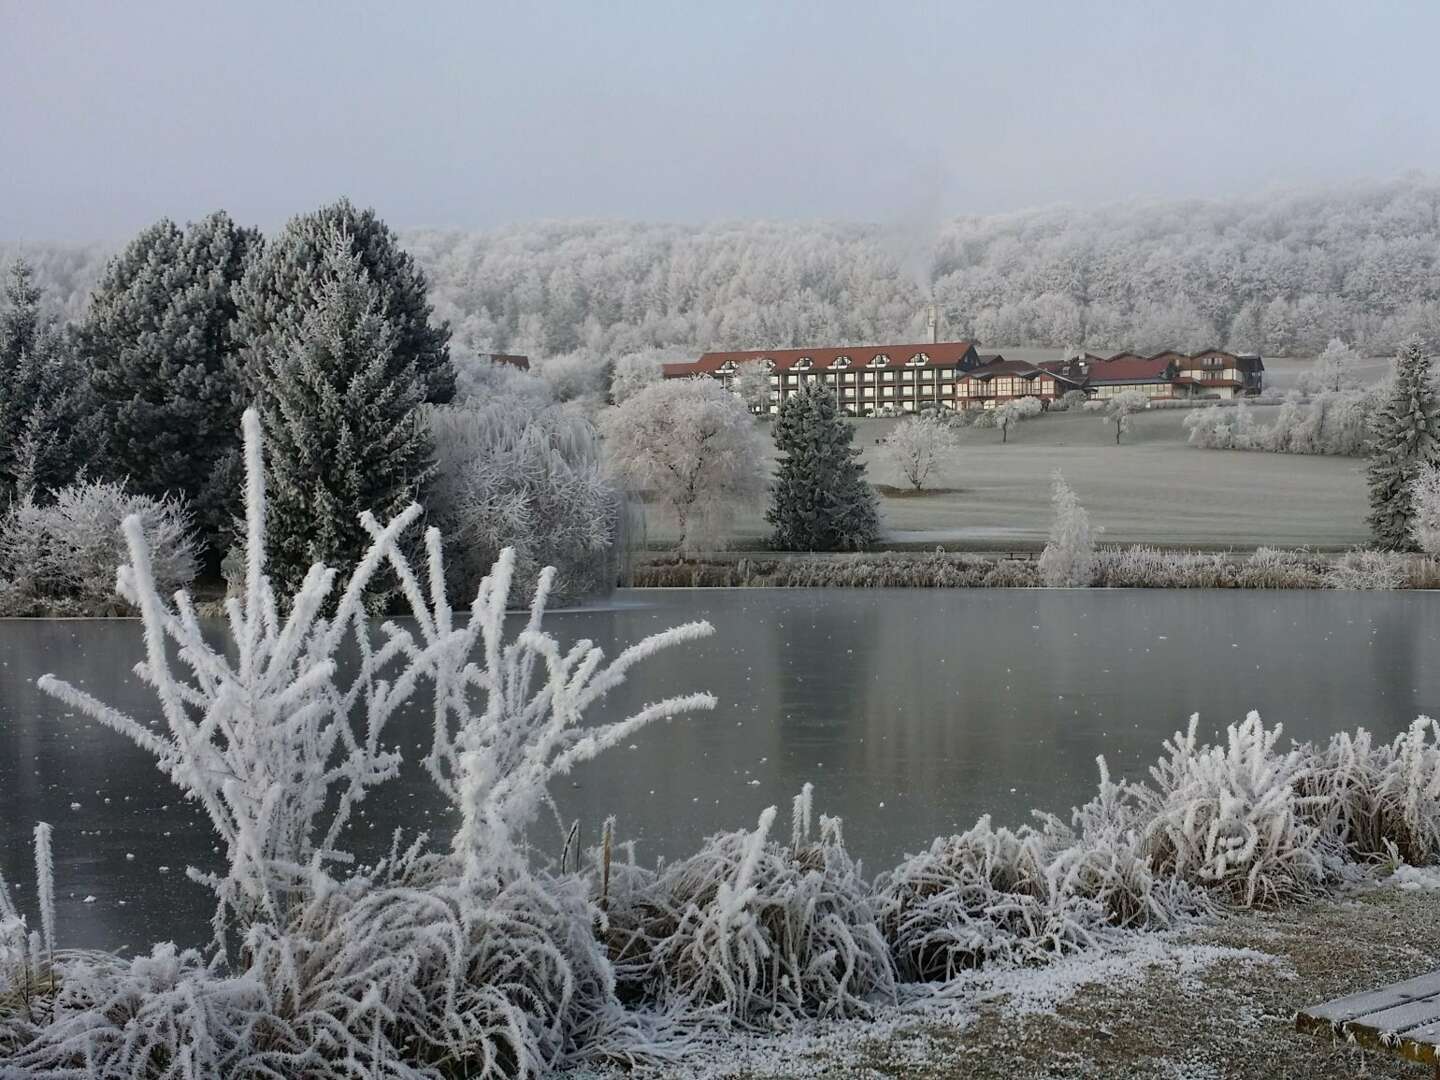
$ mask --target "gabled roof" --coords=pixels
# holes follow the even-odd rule
[[[694,363],[675,363],[663,365],[663,374],[670,378],[693,374],[713,374],[726,362],[742,364],[768,358],[774,362],[774,371],[791,370],[803,358],[810,358],[812,371],[824,371],[832,368],[840,357],[850,357],[849,370],[870,368],[876,356],[884,356],[886,361],[873,366],[898,369],[904,368],[913,356],[924,354],[927,358],[926,367],[953,367],[975,362],[974,345],[968,341],[771,350],[748,350],[705,353]]]
[[[977,381],[986,382],[998,375],[1010,375],[1027,379],[1033,379],[1042,375],[1049,375],[1058,380],[1077,387],[1081,386],[1083,381],[1057,372],[1047,365],[1037,365],[1024,361],[1008,361],[997,359],[973,369],[960,376],[958,381]]]
[[[1109,384],[1129,382],[1137,383],[1167,381],[1172,377],[1171,368],[1174,354],[1162,354],[1153,358],[1115,358],[1091,365],[1087,374],[1091,384]]]

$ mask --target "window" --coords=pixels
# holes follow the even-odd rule
[[[833,368],[840,369],[851,367],[851,358],[847,355],[842,355],[837,357],[832,365]]]
[[[889,364],[889,358],[884,354],[875,354],[867,364],[868,367],[875,368],[884,367]]]
[[[887,370],[883,372],[882,380],[886,382],[891,382],[895,381],[896,375],[896,371]]]
[[[762,357],[759,362],[764,366],[767,371],[773,370],[775,367],[775,362],[772,358]]]
[[[718,369],[719,374],[728,376],[734,374],[737,369],[736,363],[732,360],[726,360]]]
[[[812,361],[810,357],[801,357],[796,362],[794,366],[795,370],[803,371],[808,370],[812,367]]]
[[[914,354],[907,362],[907,366],[912,367],[920,367],[926,365],[929,361],[928,355],[923,353]]]

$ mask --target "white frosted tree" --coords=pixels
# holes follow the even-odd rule
[[[1131,415],[1148,407],[1148,398],[1141,392],[1134,390],[1128,390],[1106,400],[1104,410],[1104,422],[1114,427],[1116,445],[1121,442],[1121,437],[1131,429]]]
[[[945,457],[955,449],[956,441],[949,421],[938,413],[932,412],[902,422],[881,442],[886,454],[914,490],[920,491],[935,469]]]
[[[1332,338],[1315,361],[1311,370],[1300,375],[1295,386],[1303,393],[1311,394],[1325,392],[1336,393],[1357,388],[1361,382],[1355,370],[1360,357],[1354,349],[1339,338]]]
[[[617,359],[611,376],[610,395],[611,403],[619,405],[644,388],[660,381],[662,377],[662,354],[654,349],[641,352],[625,354]]]
[[[1060,471],[1056,470],[1052,477],[1052,503],[1054,514],[1048,542],[1039,560],[1039,571],[1045,585],[1053,587],[1086,587],[1092,584],[1095,575],[1096,563],[1094,536],[1100,530],[1092,528],[1088,512],[1083,508],[1075,492],[1069,487]]]
[[[1412,545],[1412,520],[1411,485],[1422,467],[1440,463],[1440,408],[1431,379],[1431,361],[1418,337],[1407,340],[1396,357],[1394,382],[1389,394],[1372,419],[1372,454],[1368,468],[1371,512],[1368,521],[1377,545],[1389,549],[1405,549]]]
[[[756,362],[741,364],[734,378],[732,389],[753,413],[767,414],[770,401],[770,373],[763,363]]]
[[[716,538],[737,506],[753,503],[766,488],[765,450],[762,438],[747,408],[716,381],[706,380],[668,380],[646,387],[623,403],[600,414],[599,425],[612,471],[630,490],[649,494],[673,513],[678,526],[680,551],[693,552]]]
[[[1428,463],[1420,468],[1410,487],[1410,496],[1412,507],[1411,537],[1417,546],[1428,555],[1440,555],[1440,467]]]

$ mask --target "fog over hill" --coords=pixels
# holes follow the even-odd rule
[[[403,241],[429,274],[437,314],[451,321],[456,352],[507,351],[542,356],[587,349],[610,357],[653,347],[671,351],[924,339],[930,295],[940,307],[942,335],[996,344],[1151,350],[1218,345],[1275,355],[1315,353],[1336,335],[1371,353],[1386,353],[1415,331],[1440,346],[1440,178],[1413,176],[1388,182],[1211,201],[1150,201],[1087,209],[1061,207],[953,219],[926,230],[837,222],[732,222],[692,225],[607,221],[534,222],[490,231],[404,230]],[[0,265],[24,252],[54,304],[72,317],[81,310],[107,249],[0,244]]]

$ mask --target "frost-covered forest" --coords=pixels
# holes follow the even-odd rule
[[[530,223],[486,232],[412,230],[400,237],[428,276],[436,314],[452,323],[454,352],[509,351],[541,356],[587,348],[613,356],[653,347],[681,349],[864,342],[924,337],[928,289],[940,305],[943,335],[1001,345],[1083,346],[1096,349],[1256,349],[1268,355],[1314,355],[1336,336],[1373,355],[1389,354],[1412,332],[1435,344],[1440,333],[1440,181],[1407,178],[1306,193],[1277,193],[1216,201],[1151,201],[1088,209],[1061,207],[943,221],[929,235],[867,224],[735,222],[699,226],[592,221]],[[65,314],[78,315],[110,249],[23,246],[43,288]],[[12,259],[22,246],[0,244],[0,264]]]

